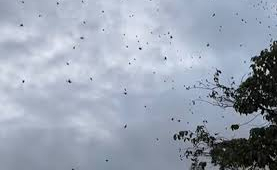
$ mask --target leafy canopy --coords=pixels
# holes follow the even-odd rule
[[[174,140],[179,140],[188,143],[189,148],[184,148],[183,152],[180,156],[181,160],[184,157],[191,159],[192,163],[191,169],[205,169],[207,164],[205,161],[199,162],[205,157],[210,158],[213,165],[218,165],[221,170],[228,169],[248,169],[267,168],[271,170],[277,170],[277,62],[277,42],[273,42],[268,49],[261,51],[260,55],[256,56],[251,59],[252,63],[250,66],[251,72],[246,79],[236,86],[234,81],[228,86],[222,84],[219,80],[220,74],[222,74],[221,70],[216,70],[213,81],[206,80],[205,82],[200,82],[192,87],[187,87],[187,89],[202,89],[209,90],[208,103],[224,108],[230,107],[234,109],[237,113],[246,115],[250,114],[254,114],[262,115],[268,124],[264,126],[251,129],[248,138],[235,138],[230,140],[223,137],[218,136],[218,134],[210,134],[205,125],[208,122],[202,122],[205,124],[197,127],[195,131],[181,131],[173,136]],[[239,124],[235,124],[230,127],[233,130],[238,130],[241,125]]]

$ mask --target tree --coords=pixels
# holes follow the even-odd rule
[[[203,125],[197,126],[196,131],[180,131],[173,136],[174,140],[185,141],[189,147],[182,150],[181,158],[185,157],[191,159],[192,163],[192,169],[205,169],[207,163],[204,161],[199,161],[209,158],[214,166],[219,166],[220,170],[231,169],[235,170],[236,169],[262,169],[266,168],[272,170],[277,170],[277,42],[273,42],[268,49],[262,50],[259,55],[252,58],[251,60],[252,64],[250,65],[251,71],[243,81],[237,86],[234,80],[229,85],[225,85],[219,81],[220,75],[223,73],[219,70],[216,70],[213,81],[209,81],[207,80],[198,82],[198,84],[191,87],[187,87],[188,90],[193,89],[204,89],[209,91],[208,100],[198,99],[201,101],[205,101],[213,105],[224,108],[231,107],[238,113],[242,115],[256,114],[256,117],[261,115],[268,123],[264,126],[253,128],[250,130],[248,138],[241,138],[227,139],[223,137],[219,137],[218,134],[211,134],[206,127],[206,122],[203,122]],[[231,126],[231,130],[238,130],[241,125],[235,124]]]

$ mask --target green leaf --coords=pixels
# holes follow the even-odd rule
[[[237,130],[239,129],[239,125],[237,124],[233,124],[232,126],[231,124],[231,129],[232,131]]]

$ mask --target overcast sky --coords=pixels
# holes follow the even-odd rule
[[[226,133],[237,136],[247,134],[243,129],[235,133],[224,129],[233,123],[243,121],[231,110],[224,110],[210,106],[204,103],[197,103],[193,106],[190,102],[200,95],[205,97],[205,91],[186,91],[183,85],[191,85],[200,79],[211,78],[216,68],[223,70],[223,80],[234,76],[239,80],[248,70],[250,58],[269,46],[271,38],[276,38],[276,5],[271,1],[259,3],[255,0],[83,0],[38,0],[24,0],[24,3],[18,0],[0,0],[0,139],[0,169],[7,170],[69,170],[73,167],[77,170],[104,170],[108,169],[119,170],[170,170],[187,170],[190,164],[187,160],[179,161],[178,147],[184,146],[172,139],[174,133],[184,129],[192,129],[204,120],[208,120],[208,126],[211,131]]]

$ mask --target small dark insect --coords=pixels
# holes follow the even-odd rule
[[[124,127],[125,130],[127,128],[127,124],[125,124]]]
[[[79,38],[83,40],[85,38],[82,36]]]
[[[66,62],[66,65],[69,65],[69,62]]]
[[[58,5],[59,5],[59,2],[55,3]]]
[[[25,83],[25,80],[22,80],[22,83]]]
[[[206,46],[209,47],[210,45],[208,42]]]
[[[74,49],[77,47],[73,46],[73,50]]]
[[[170,39],[173,39],[173,36],[171,34]]]
[[[72,83],[72,82],[69,78],[67,81],[68,83]]]
[[[215,13],[213,13],[212,17],[215,17]]]
[[[176,121],[181,122],[180,118],[179,120]]]
[[[21,24],[20,23],[20,27],[23,27],[25,25]]]
[[[174,118],[171,118],[171,121],[174,121]]]
[[[139,47],[139,50],[142,50],[142,47]]]
[[[164,60],[167,60],[167,57],[164,57]]]
[[[108,162],[110,160],[107,159],[104,161]]]

